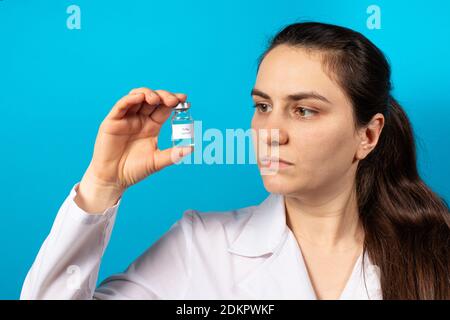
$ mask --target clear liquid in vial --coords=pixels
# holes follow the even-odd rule
[[[174,147],[187,146],[194,146],[194,121],[190,113],[190,102],[180,102],[174,109],[174,113],[171,120],[172,126],[172,143]]]

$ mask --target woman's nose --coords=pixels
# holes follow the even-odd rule
[[[282,119],[274,116],[267,120],[265,128],[266,133],[263,135],[262,139],[270,146],[276,146],[286,144],[288,141],[288,135],[287,130],[283,127],[283,122],[286,122]]]

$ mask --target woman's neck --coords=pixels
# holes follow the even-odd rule
[[[359,215],[355,193],[353,186],[341,190],[326,198],[319,199],[316,197],[313,202],[301,196],[287,195],[285,197],[286,218],[287,224],[297,238],[300,238],[313,246],[321,249],[325,251],[336,252],[342,252],[353,249],[362,244],[364,231],[360,222]]]

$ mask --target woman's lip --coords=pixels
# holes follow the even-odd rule
[[[275,166],[281,168],[287,167],[293,165],[293,163],[288,162],[281,159],[272,159],[268,158],[270,159],[261,159],[260,163],[262,167],[273,167]]]

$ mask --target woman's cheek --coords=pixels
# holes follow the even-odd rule
[[[328,145],[329,141],[323,132],[319,130],[308,130],[304,129],[302,130],[298,130],[293,134],[290,135],[290,140],[296,147],[297,152],[300,157],[313,160],[321,153],[327,145]]]

